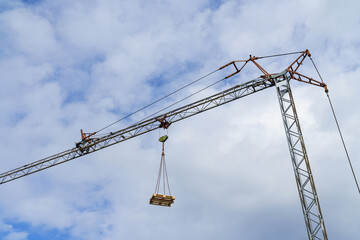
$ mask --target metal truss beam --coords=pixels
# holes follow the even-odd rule
[[[312,173],[293,98],[289,82],[292,79],[317,86],[323,87],[327,93],[327,86],[323,83],[311,78],[297,72],[306,57],[311,57],[310,53],[307,49],[282,73],[270,75],[255,60],[266,57],[259,58],[250,56],[249,60],[242,60],[230,62],[219,69],[220,70],[231,65],[235,67],[236,71],[224,78],[228,78],[240,72],[249,61],[253,62],[265,75],[256,79],[228,89],[211,96],[149,119],[139,122],[128,127],[112,133],[100,138],[90,138],[91,135],[83,135],[83,140],[75,145],[76,147],[0,174],[0,185],[11,181],[31,174],[69,161],[119,143],[160,128],[167,128],[171,124],[198,114],[233,101],[273,86],[276,86],[277,93],[289,149],[294,172],[299,195],[308,235],[310,240],[328,240],[327,234]],[[238,62],[242,63],[241,67],[235,66]]]
[[[283,121],[291,158],[294,171],[301,204],[307,230],[308,236],[310,240],[326,240],[328,239],[320,206],[308,157],[295,106],[289,82],[291,78],[291,73],[287,72],[282,75],[274,78],[276,84],[277,94],[279,102]]]
[[[233,101],[262,90],[274,86],[274,82],[269,78],[263,78],[262,77],[231,88],[211,96],[158,116],[135,124],[119,131],[113,132],[106,136],[99,138],[92,138],[83,140],[82,142],[77,144],[77,147],[70,149],[23,166],[0,174],[0,184],[2,184],[60,164],[105,148],[143,134],[158,129],[160,126],[160,120],[165,121],[169,124],[179,121]]]

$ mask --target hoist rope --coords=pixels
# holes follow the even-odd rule
[[[329,95],[328,92],[326,92],[331,109],[335,120],[340,137],[346,154],[352,173],[354,179],[359,193],[360,195],[360,188],[354,171],[349,154],[347,150],[345,142],[339,125],[334,109]],[[311,56],[310,55],[310,60],[311,60],[317,72],[322,83],[324,83],[322,77]]]
[[[220,70],[221,69],[217,69],[193,81],[178,89],[162,97],[147,105],[139,109],[112,123],[104,127],[97,131],[96,132],[96,133],[100,132],[121,121],[126,119],[139,112],[153,105],[170,96],[192,85],[211,75]]]

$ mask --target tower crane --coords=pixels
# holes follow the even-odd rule
[[[327,85],[321,81],[316,80],[305,75],[299,72],[300,67],[306,58],[310,58],[312,62],[310,51],[307,50],[290,54],[300,54],[285,70],[274,74],[268,73],[257,61],[266,57],[259,57],[251,56],[245,60],[232,61],[216,70],[229,69],[233,69],[231,74],[227,75],[224,79],[230,78],[242,71],[246,64],[254,64],[263,74],[255,79],[235,86],[210,96],[178,108],[141,121],[127,127],[100,137],[96,137],[96,132],[92,133],[84,133],[81,129],[81,141],[77,143],[75,147],[39,160],[11,170],[0,174],[0,185],[11,181],[46,169],[69,161],[125,141],[160,128],[167,129],[170,125],[182,120],[223,105],[271,87],[275,87],[278,99],[287,141],[294,173],[302,210],[304,217],[308,238],[312,240],[317,239],[327,240],[328,238],[320,205],[303,137],[289,81],[294,80],[320,87],[324,89],[326,93],[328,92]],[[280,54],[275,56],[287,55],[285,54]]]

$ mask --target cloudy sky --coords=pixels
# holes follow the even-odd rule
[[[80,138],[80,129],[90,132],[95,131],[233,60],[248,58],[249,54],[260,56],[309,49],[329,89],[356,173],[360,177],[360,150],[359,146],[360,126],[359,92],[360,60],[360,2],[356,0],[337,1],[333,0],[228,0],[172,0],[120,0],[0,0],[0,129],[1,173],[73,147]],[[154,190],[162,148],[157,139],[162,132],[156,131],[98,152],[0,186],[0,238],[6,240],[74,239],[78,240],[119,239],[129,240],[170,238],[175,239],[285,239],[304,240],[307,235],[284,132],[275,90],[272,88],[172,125],[168,131],[169,139],[166,145],[166,157],[172,193],[176,197],[175,204],[170,208],[151,206],[147,203]],[[330,239],[357,239],[360,234],[360,199],[324,92],[321,88],[299,83],[292,83],[294,96],[328,233]],[[111,127],[108,131],[120,129],[208,85],[227,74],[220,72],[210,78],[202,81],[136,115]],[[262,74],[251,66],[242,74],[209,89],[201,94],[200,98],[254,78]],[[264,68],[272,72],[283,71],[295,56],[261,62]],[[308,60],[303,67],[313,78],[317,78]]]

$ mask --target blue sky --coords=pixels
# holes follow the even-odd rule
[[[357,80],[360,73],[359,46],[359,2],[354,0],[338,1],[312,0],[204,1],[156,1],[72,0],[6,1],[0,2],[0,129],[1,173],[72,147],[80,138],[80,128],[91,133],[233,60],[248,58],[249,54],[259,56],[309,49],[329,89],[356,173],[360,174],[359,149],[360,111],[355,103],[359,101]],[[166,148],[167,164],[172,191],[177,199],[171,209],[149,206],[148,201],[155,186],[162,145],[157,142],[159,132],[153,132],[99,152],[0,186],[0,238],[5,240],[62,239],[80,240],[105,239],[156,239],[160,236],[167,236],[173,239],[306,239],[306,232],[276,96],[275,89],[267,90],[170,126]],[[360,234],[359,221],[359,198],[323,89],[297,83],[291,83],[328,233],[330,239],[357,239]],[[205,80],[109,129],[116,130],[200,89],[228,73],[220,72],[212,78]],[[243,74],[207,90],[200,96],[205,97],[227,87],[252,79],[262,74],[250,66]],[[291,62],[291,58],[262,61],[264,68],[280,72]],[[302,68],[313,77],[317,78],[308,61]]]

